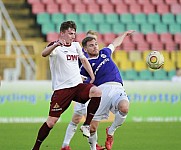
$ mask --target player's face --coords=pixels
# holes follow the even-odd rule
[[[64,39],[67,44],[71,44],[75,39],[75,33],[76,35],[75,29],[71,28],[67,29],[69,30],[65,30],[65,31],[60,33],[61,37],[62,39],[63,37],[63,41]]]
[[[99,47],[97,41],[93,39],[92,41],[88,41],[87,43],[87,47],[86,45],[85,50],[88,54],[90,58],[93,57],[98,56],[99,52]]]

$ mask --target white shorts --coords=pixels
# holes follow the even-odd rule
[[[123,88],[122,84],[115,82],[109,82],[101,85],[99,87],[102,91],[102,95],[100,105],[95,115],[94,116],[93,120],[99,121],[101,120],[108,119],[109,115],[109,111],[110,111],[115,114],[118,110],[118,104],[121,100],[125,100],[129,101],[126,93],[124,88]],[[86,109],[89,102],[89,101],[85,104],[76,103],[74,109],[74,113],[81,115],[86,115],[86,113],[87,109]]]

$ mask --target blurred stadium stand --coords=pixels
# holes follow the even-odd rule
[[[82,39],[87,31],[91,29],[100,32],[99,42],[101,42],[101,46],[105,46],[109,44],[111,40],[125,31],[131,29],[138,31],[132,36],[126,38],[121,47],[119,47],[113,55],[113,59],[118,66],[124,79],[131,80],[170,80],[173,75],[174,75],[176,67],[181,67],[181,1],[179,0],[16,0],[16,2],[11,0],[2,0],[8,12],[21,39],[12,39],[17,41],[22,39],[24,45],[27,49],[28,55],[32,60],[37,70],[32,73],[36,74],[31,78],[36,79],[50,79],[48,61],[40,61],[41,59],[40,53],[46,43],[57,39],[59,30],[60,23],[66,20],[74,20],[77,24],[77,41],[81,42]],[[12,51],[10,55],[6,56],[7,50],[7,46],[5,43],[7,39],[5,35],[4,31],[0,38],[1,60],[9,63],[0,63],[1,67],[0,74],[4,79],[7,77],[3,76],[8,68],[16,68],[18,63],[16,61],[16,50]],[[165,65],[161,70],[157,71],[150,70],[145,63],[146,56],[150,50],[158,50],[162,52],[165,57]],[[32,79],[25,75],[29,72],[22,69],[18,79]],[[2,17],[3,20],[8,18]],[[3,41],[5,41],[3,46]]]

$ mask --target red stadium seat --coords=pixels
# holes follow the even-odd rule
[[[55,13],[59,13],[60,12],[59,7],[60,6],[55,3],[50,3],[52,4],[46,4],[46,12],[51,14]]]
[[[32,4],[37,3],[41,3],[41,1],[39,0],[27,0],[28,3],[32,5]]]
[[[65,4],[65,2],[61,0],[56,0],[54,1],[58,4]]]
[[[73,11],[73,5],[66,3],[62,3],[60,6],[60,13],[65,13],[66,14],[74,12]]]
[[[150,0],[138,0],[138,3],[142,5],[145,5],[150,4]]]
[[[119,14],[129,13],[129,8],[127,4],[123,4],[121,5],[115,5],[115,12]]]
[[[170,5],[173,4],[178,4],[178,1],[176,0],[165,0],[166,4]]]
[[[170,9],[173,14],[181,14],[181,4],[171,4]]]
[[[86,5],[82,3],[81,4],[77,3],[75,4],[74,5],[74,12],[79,14],[84,13],[86,13],[87,12],[86,7]]]
[[[86,33],[77,33],[76,36],[76,41],[80,42],[86,37]]]
[[[155,13],[156,12],[155,7],[156,6],[150,3],[147,4],[142,6],[144,8],[142,8],[144,13],[147,14]]]
[[[151,0],[151,3],[155,5],[161,5],[165,3],[164,0]]]
[[[159,50],[157,51],[162,50],[164,49],[164,44],[160,42],[154,42],[152,43],[150,48],[152,49],[150,50]]]
[[[100,5],[104,4],[108,4],[111,5],[109,1],[110,0],[96,0],[96,3]]]
[[[35,14],[46,12],[45,7],[46,6],[42,3],[33,3],[32,6],[32,13]]]
[[[176,33],[174,36],[174,41],[179,44],[180,43],[181,45],[181,33]]]
[[[122,49],[126,51],[131,51],[136,49],[136,45],[132,42],[128,43],[130,42],[124,43],[126,42],[123,42],[120,49]]]
[[[165,43],[172,43],[173,42],[173,38],[171,34],[169,33],[163,33],[161,34],[160,35],[160,42]]]
[[[112,41],[116,38],[116,34],[112,33],[106,33],[104,34],[103,35],[103,40],[106,45],[107,45],[111,43],[112,43]]]
[[[129,6],[129,12],[133,14],[135,14],[142,13],[142,9],[141,5],[140,5],[136,3],[134,5],[134,3],[130,5]]]
[[[114,13],[115,12],[114,9],[114,5],[110,5],[110,3],[104,3],[106,4],[101,4],[100,8],[101,6],[101,12],[105,14]]]
[[[136,48],[136,44],[134,43],[133,42],[130,36],[129,36],[125,38],[124,41],[121,46],[121,49],[123,49],[127,51],[135,50]]]
[[[96,14],[96,13],[100,13],[101,12],[100,7],[100,6],[94,3],[95,4],[87,5],[87,13]]]
[[[137,50],[141,51],[145,51],[150,49],[150,44],[145,41],[146,42],[141,42],[137,43],[136,48],[137,46]]]
[[[124,4],[124,0],[110,0],[111,3],[115,5],[120,5]]]
[[[133,42],[136,43],[141,43],[139,42],[144,43],[145,41],[145,39],[144,34],[140,33],[134,33],[131,37]]]
[[[41,0],[42,3],[47,4],[54,4],[56,2],[53,0],[49,1],[51,0]]]
[[[160,42],[159,39],[159,35],[156,33],[149,33],[145,35],[146,37],[146,41],[150,43]]]
[[[66,0],[71,4],[81,4],[82,2],[82,0]]]
[[[173,51],[177,49],[177,46],[175,42],[168,42],[166,43],[165,44],[165,50],[171,52],[169,51]]]
[[[157,5],[156,8],[156,12],[160,14],[170,13],[168,12],[170,12],[169,7],[169,5],[165,4],[161,4],[163,5]]]
[[[50,32],[52,33],[48,33],[46,37],[46,41],[48,42],[55,41],[59,38],[59,34],[54,32]]]
[[[91,4],[95,5],[96,4],[97,6],[96,1],[97,0],[82,0],[82,3],[89,5],[93,5]]]
[[[137,0],[124,0],[125,3],[129,5],[136,4],[137,4]]]

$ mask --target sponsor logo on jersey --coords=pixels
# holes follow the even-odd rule
[[[107,58],[105,59],[99,64],[94,73],[96,75],[99,70],[105,63],[111,61],[109,60],[111,59]]]
[[[78,55],[66,55],[67,59],[67,60],[76,61],[78,60]]]
[[[63,109],[61,108],[60,107],[58,104],[57,102],[51,110],[52,111],[61,111]]]

